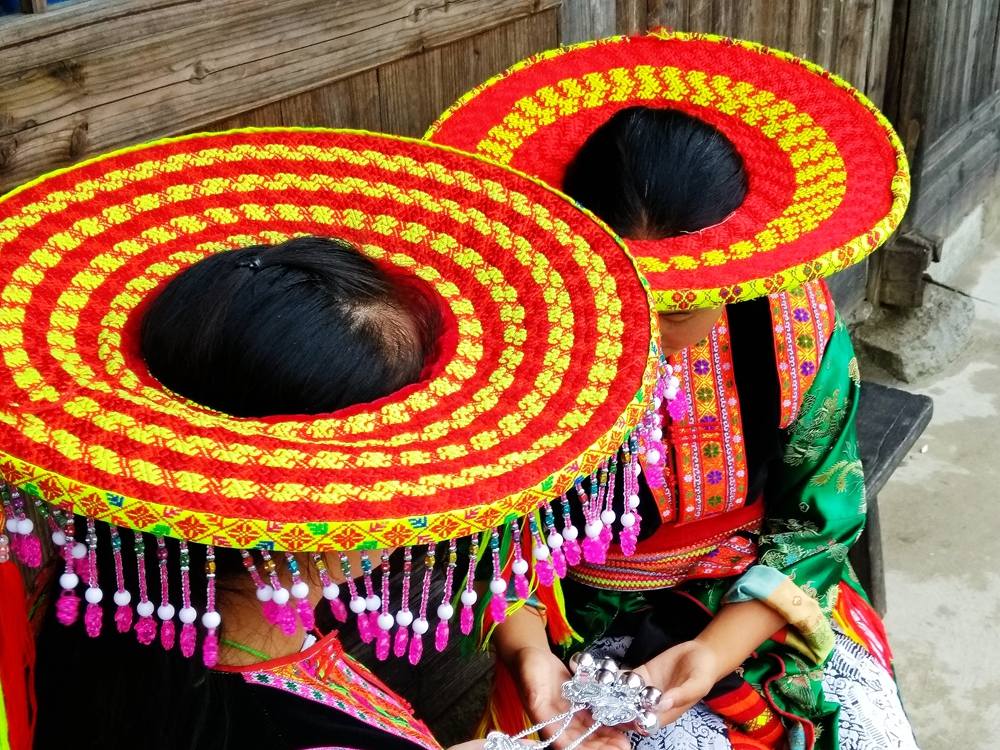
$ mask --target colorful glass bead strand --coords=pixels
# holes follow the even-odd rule
[[[84,597],[87,603],[84,616],[85,629],[89,637],[95,638],[100,635],[103,617],[103,611],[101,604],[103,597],[103,592],[99,586],[97,560],[97,543],[96,522],[92,519],[87,519],[86,543],[87,547],[87,564],[88,587],[85,592]]]
[[[152,616],[156,608],[148,597],[148,590],[146,566],[145,541],[142,533],[137,531],[134,534],[134,551],[136,555],[140,602],[136,606],[136,613],[139,618],[135,625],[135,629],[138,641],[144,645],[149,645],[155,640],[157,629],[156,624]]]
[[[499,552],[500,548],[500,539],[498,529],[493,528],[490,539],[490,549],[493,565],[493,577],[490,583],[490,589],[492,594],[490,602],[490,610],[493,621],[498,624],[505,621],[507,605],[506,596],[508,588],[508,582],[503,578]]]
[[[542,507],[547,535],[546,543],[550,550],[550,554],[555,575],[561,579],[566,576],[568,569],[567,560],[563,548],[565,541],[563,535],[558,532],[555,525],[554,513],[551,504],[547,502]]]
[[[34,522],[26,516],[23,496],[17,486],[9,486],[11,501],[17,522],[16,527],[17,533],[20,537],[16,552],[19,561],[29,567],[36,568],[41,565],[41,545],[40,540],[34,532]]]
[[[346,553],[340,552],[341,569],[348,587],[350,596],[349,608],[356,616],[360,638],[365,643],[370,643],[373,638],[369,621],[365,614],[366,610],[366,600],[359,595],[354,578],[349,558]]]
[[[418,664],[422,656],[423,650],[423,635],[429,631],[429,623],[427,619],[427,611],[433,571],[436,561],[436,551],[434,543],[428,545],[424,561],[425,571],[422,588],[422,595],[420,608],[417,619],[414,620],[412,625],[413,635],[410,642],[409,651],[409,660],[412,665]]]
[[[218,663],[218,644],[217,631],[221,624],[221,616],[216,609],[216,592],[215,588],[216,568],[214,545],[206,545],[206,551],[205,572],[207,589],[206,598],[206,610],[201,619],[203,625],[207,630],[203,645],[203,664],[210,669]]]
[[[562,548],[568,565],[573,566],[577,565],[581,562],[582,556],[582,549],[578,540],[579,536],[579,531],[572,522],[569,500],[566,494],[561,495],[562,505],[562,510],[563,528],[562,535],[564,543]],[[580,491],[580,483],[577,483],[577,491]]]
[[[109,525],[115,570],[116,582],[117,587],[113,598],[117,607],[114,617],[118,631],[122,633],[128,632],[132,625],[133,613],[130,605],[131,595],[124,585],[124,574],[122,560],[121,538],[117,526]]]
[[[535,574],[543,586],[550,587],[554,584],[555,576],[555,569],[551,560],[549,547],[541,537],[536,518],[534,512],[527,517],[533,547],[532,552]]]
[[[473,534],[470,538],[470,544],[468,568],[465,588],[461,595],[462,608],[460,618],[460,630],[465,635],[469,635],[472,631],[474,623],[474,607],[478,600],[478,594],[474,589],[474,576],[480,541],[479,534]]]
[[[270,625],[276,625],[280,616],[280,609],[273,599],[274,589],[262,579],[254,561],[251,552],[247,550],[241,550],[242,565],[251,577],[256,587],[255,591],[256,597],[261,604],[263,617]]]
[[[286,562],[292,578],[291,595],[296,601],[294,609],[305,632],[308,633],[315,629],[315,615],[313,607],[309,600],[310,589],[308,583],[302,579],[298,561],[291,552],[285,552]]]
[[[343,602],[340,597],[340,586],[330,578],[325,559],[323,554],[317,552],[312,555],[316,567],[321,580],[323,597],[329,602],[333,616],[340,622],[346,622],[347,618],[347,611]]]
[[[64,563],[64,572],[60,575],[59,582],[61,590],[60,596],[56,604],[57,612],[57,618],[61,624],[68,626],[73,624],[78,616],[80,600],[75,590],[79,583],[79,578],[75,571],[77,560],[82,559],[87,553],[86,545],[80,545],[75,539],[75,517],[71,514],[67,518],[63,531],[66,541],[62,548]],[[77,553],[82,546],[82,555]]]
[[[181,653],[189,659],[195,653],[197,638],[196,628],[194,624],[197,618],[197,612],[191,604],[190,579],[190,552],[186,541],[181,540],[180,545],[180,568],[182,588],[182,606],[178,613],[182,626],[180,637],[180,645]]]
[[[157,610],[157,615],[161,622],[160,635],[161,644],[165,650],[169,650],[173,647],[175,639],[175,628],[173,620],[175,613],[175,607],[169,602],[169,585],[168,568],[169,560],[168,550],[163,537],[157,537],[157,553],[161,592],[161,602]]]
[[[409,546],[404,549],[404,572],[401,607],[395,618],[398,628],[395,639],[393,650],[396,657],[402,657],[406,654],[409,641],[409,628],[413,621],[413,615],[409,608],[412,568],[412,550]]]
[[[381,600],[381,610],[376,619],[378,630],[376,644],[376,655],[378,659],[384,661],[388,656],[390,649],[390,631],[395,621],[393,617],[389,612],[390,600],[389,582],[390,576],[390,557],[388,549],[383,549],[381,555],[381,585],[382,589]]]
[[[438,652],[443,652],[447,646],[449,638],[449,623],[454,614],[454,608],[451,602],[454,573],[457,566],[457,540],[450,539],[445,585],[441,602],[438,607],[437,612],[439,620],[435,635],[435,647]]]
[[[273,591],[272,600],[277,607],[275,611],[276,623],[284,635],[289,636],[293,635],[297,629],[297,623],[296,612],[290,604],[290,592],[283,586],[277,573],[276,563],[267,549],[261,549],[264,571],[267,576]]]
[[[511,540],[514,556],[511,568],[514,575],[515,593],[519,600],[527,600],[529,596],[529,582],[526,575],[530,567],[522,554],[522,530],[516,518],[510,521]]]

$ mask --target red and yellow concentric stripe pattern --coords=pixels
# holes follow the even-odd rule
[[[0,473],[50,501],[94,518],[145,531],[219,545],[305,550],[420,544],[486,529],[563,491],[618,447],[646,409],[657,361],[656,324],[648,289],[624,248],[605,227],[546,186],[479,159],[417,141],[346,131],[253,130],[167,140],[103,157],[41,179],[1,199],[0,246]],[[211,253],[252,244],[273,244],[301,233],[345,237],[379,262],[413,272],[435,289],[449,325],[428,378],[380,401],[317,417],[233,418],[201,407],[163,389],[147,372],[139,354],[138,325],[144,302],[174,274]]]
[[[430,128],[428,139],[484,155],[561,186],[565,169],[588,136],[621,109],[637,105],[678,108],[715,125],[731,139],[743,157],[749,180],[749,195],[730,219],[696,234],[656,241],[629,241],[662,312],[719,305],[785,290],[845,268],[873,251],[898,225],[909,199],[909,172],[903,148],[888,122],[862,94],[816,65],[757,44],[709,35],[657,32],[647,37],[616,37],[548,51],[522,61],[463,97]]]

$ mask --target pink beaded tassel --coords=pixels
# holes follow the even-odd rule
[[[246,550],[240,550],[242,564],[251,577],[256,587],[256,597],[261,604],[263,617],[270,625],[276,625],[280,616],[280,609],[273,601],[274,589],[261,578],[250,552]]]
[[[330,579],[325,559],[322,553],[313,553],[313,559],[321,580],[323,597],[329,602],[333,616],[340,622],[346,622],[347,618],[347,613],[346,608],[343,602],[340,598],[340,587]]]
[[[546,503],[543,507],[545,518],[545,524],[547,535],[546,543],[550,549],[550,553],[554,572],[557,577],[561,579],[566,576],[568,569],[567,560],[563,548],[565,541],[564,537],[556,530],[553,510],[550,503]]]
[[[430,592],[433,569],[436,562],[436,552],[434,544],[429,544],[424,562],[425,570],[423,582],[421,603],[418,618],[413,621],[412,625],[413,635],[410,641],[409,654],[409,660],[412,665],[418,664],[422,656],[423,650],[423,636],[429,629],[429,624],[427,618],[427,610]]]
[[[84,619],[87,635],[96,639],[100,634],[103,616],[103,611],[100,605],[103,598],[103,591],[99,588],[96,552],[97,542],[96,526],[94,519],[88,519],[86,536],[87,554],[86,563],[88,579],[88,587],[84,595],[87,602]]]
[[[562,535],[564,542],[562,548],[567,562],[569,566],[575,566],[581,563],[582,557],[582,552],[580,544],[578,541],[579,531],[573,524],[571,516],[569,501],[565,493],[562,497],[562,508],[563,528]],[[578,482],[576,488],[582,504],[583,498],[580,494],[580,483]]]
[[[149,645],[155,640],[157,629],[155,621],[152,616],[155,608],[152,602],[148,599],[147,580],[145,561],[145,541],[141,532],[134,532],[134,549],[136,557],[140,600],[136,607],[136,612],[139,618],[135,625],[135,629],[138,641],[144,645]]]
[[[160,636],[161,644],[165,650],[169,650],[173,647],[175,639],[175,628],[173,620],[175,609],[169,602],[168,557],[168,551],[165,544],[165,540],[161,537],[157,537],[157,553],[161,592],[161,602],[157,610],[157,616],[161,621]]]
[[[413,620],[413,616],[409,609],[409,599],[411,584],[412,562],[412,550],[409,546],[404,549],[404,572],[401,609],[396,615],[395,621],[399,627],[396,634],[393,651],[396,657],[402,657],[406,655],[409,642],[409,627]]]
[[[376,625],[378,629],[376,645],[376,655],[378,659],[384,661],[388,656],[390,649],[390,631],[395,620],[388,611],[390,595],[389,589],[390,567],[389,550],[383,550],[381,557],[381,581],[382,587],[381,610],[376,619]]]
[[[366,595],[365,600],[365,612],[359,615],[359,620],[367,619],[368,642],[377,635],[378,627],[377,621],[382,599],[374,591],[372,576],[373,567],[366,551],[361,550],[361,563]],[[366,637],[362,631],[362,640]]]
[[[345,553],[341,552],[340,557],[341,569],[348,587],[350,596],[349,607],[352,613],[356,615],[359,633],[363,643],[370,643],[373,638],[370,628],[370,623],[365,615],[366,609],[365,601],[358,593],[349,559]]]
[[[272,616],[275,617],[276,623],[284,635],[291,636],[296,632],[298,626],[296,612],[290,603],[290,592],[282,586],[276,570],[276,565],[268,550],[261,549],[264,570],[269,579],[272,590],[272,601],[275,607],[272,611]]]
[[[493,564],[493,578],[490,583],[491,596],[490,605],[491,616],[494,622],[499,624],[505,621],[507,605],[506,596],[508,588],[508,583],[502,576],[499,554],[500,542],[498,530],[494,528],[490,540],[490,548]]]
[[[638,477],[639,467],[637,454],[638,446],[634,435],[630,440],[623,458],[623,472],[624,478],[623,491],[628,507],[621,519],[622,529],[620,536],[620,544],[623,552],[627,557],[634,554],[638,539],[641,517],[637,511],[640,503]]]
[[[17,534],[16,553],[20,562],[29,567],[35,568],[41,566],[41,546],[39,538],[34,532],[34,523],[25,516],[23,495],[17,487],[7,485],[14,515],[8,515],[7,529]]]
[[[196,629],[194,624],[197,618],[197,611],[191,606],[190,587],[190,553],[186,541],[180,541],[180,566],[182,586],[182,607],[178,614],[182,625],[180,637],[180,645],[181,653],[189,659],[195,653],[197,637]]]
[[[292,553],[286,551],[286,562],[294,583],[291,588],[291,595],[295,598],[296,602],[294,609],[304,630],[308,633],[315,629],[315,615],[314,610],[308,598],[310,593],[308,584],[302,580],[297,560]]]
[[[460,618],[460,627],[463,634],[468,635],[472,632],[474,623],[474,607],[478,599],[478,595],[474,588],[474,575],[478,554],[480,540],[478,534],[473,534],[470,539],[470,548],[465,590],[461,593],[462,608]]]
[[[114,601],[117,606],[114,618],[119,632],[126,633],[131,627],[133,614],[130,604],[132,595],[125,589],[120,535],[116,526],[109,525],[114,562],[117,586],[114,596]]]
[[[216,572],[216,565],[213,545],[206,545],[206,553],[205,572],[207,584],[206,611],[202,617],[202,624],[206,629],[207,633],[203,645],[203,662],[206,667],[211,668],[217,664],[218,658],[218,646],[217,631],[221,623],[221,616],[216,610],[215,584]]]
[[[553,587],[555,578],[555,569],[550,557],[549,547],[541,537],[536,518],[534,512],[528,516],[528,520],[532,545],[533,567],[540,584],[546,587]]]
[[[80,600],[75,591],[79,583],[79,578],[75,571],[77,561],[82,559],[87,553],[87,547],[75,541],[75,523],[73,515],[69,515],[66,521],[64,529],[65,542],[62,547],[65,568],[59,579],[59,583],[62,590],[59,598],[56,603],[57,613],[57,618],[61,624],[68,626],[73,624],[78,617]]]
[[[437,613],[439,620],[435,635],[435,647],[438,652],[443,652],[447,646],[449,638],[449,622],[454,614],[454,609],[451,603],[452,589],[455,569],[457,565],[457,541],[453,538],[450,542],[445,585],[442,597],[441,603],[438,607]]]
[[[583,491],[581,480],[577,480],[576,487],[578,496],[583,507],[586,522],[585,529],[585,538],[582,544],[583,556],[586,561],[593,564],[605,564],[606,552],[600,537],[604,529],[604,525],[600,518],[601,508],[601,495],[597,472],[593,472],[590,478],[590,495]]]

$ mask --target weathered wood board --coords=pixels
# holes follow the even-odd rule
[[[128,0],[114,3],[88,1],[52,9],[44,16],[5,18],[0,29],[0,191],[51,169],[114,148],[201,127],[209,122],[239,115],[412,55],[443,46],[556,6],[559,0],[382,0],[360,3],[349,0],[195,0],[171,3]],[[372,117],[356,112],[354,116],[370,126]]]

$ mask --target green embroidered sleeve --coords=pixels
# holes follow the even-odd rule
[[[817,599],[827,612],[836,601],[831,597],[845,573],[848,550],[863,529],[866,510],[862,467],[858,454],[855,419],[860,383],[858,367],[846,327],[839,317],[813,384],[805,396],[796,422],[791,429],[780,472],[775,472],[764,498],[766,513],[764,528],[759,544],[759,562],[787,574],[795,583]]]

